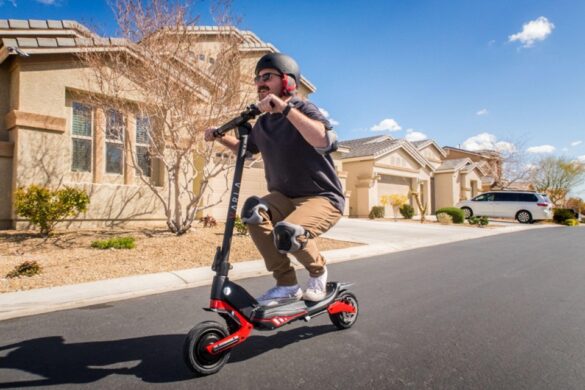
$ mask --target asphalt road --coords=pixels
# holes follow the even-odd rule
[[[242,389],[274,388],[283,389],[402,389],[584,389],[585,380],[585,228],[551,228],[532,230],[425,248],[331,265],[330,278],[355,282],[354,290],[360,302],[360,317],[353,328],[338,332],[324,315],[308,323],[299,322],[272,332],[255,332],[249,340],[234,350],[230,361],[217,375],[194,379],[182,362],[181,351],[184,335],[198,322],[219,317],[201,310],[208,302],[208,286],[103,305],[0,322],[0,388],[32,387],[128,389],[150,387],[211,389],[237,388]],[[252,294],[260,293],[271,285],[271,278],[263,277],[240,281]]]

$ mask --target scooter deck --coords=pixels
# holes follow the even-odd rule
[[[300,300],[288,300],[282,301],[275,305],[267,306],[260,306],[255,309],[253,315],[252,320],[261,320],[277,317],[285,317],[306,315],[310,316],[327,309],[325,308],[335,299],[340,289],[340,283],[336,282],[329,282],[327,285],[327,295],[322,301],[316,302]]]

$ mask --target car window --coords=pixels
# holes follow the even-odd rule
[[[537,202],[538,200],[537,196],[534,194],[528,193],[524,193],[522,194],[518,194],[519,200],[519,201],[526,202]]]
[[[517,199],[517,194],[515,193],[496,193],[495,196],[495,201],[516,201]]]
[[[488,196],[489,194],[485,193],[487,194],[483,194],[479,195],[472,199],[474,201],[486,201],[488,200]]]

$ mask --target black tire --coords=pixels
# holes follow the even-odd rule
[[[520,223],[527,224],[532,223],[532,216],[530,212],[526,210],[521,210],[517,212],[516,216],[516,220]]]
[[[199,324],[192,328],[185,340],[183,350],[183,354],[185,362],[190,369],[196,374],[200,376],[213,374],[218,372],[227,362],[230,356],[230,350],[216,355],[209,354],[205,349],[206,346],[226,337],[229,335],[227,329],[219,323],[212,321],[206,321]]]
[[[339,329],[347,329],[353,326],[356,321],[358,317],[359,312],[358,301],[356,297],[353,293],[349,292],[343,292],[337,300],[342,301],[356,308],[356,313],[342,313],[330,314],[329,317],[333,324]]]
[[[464,218],[467,219],[468,219],[473,216],[473,211],[468,207],[462,207],[461,209],[464,213]]]

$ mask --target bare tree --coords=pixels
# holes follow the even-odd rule
[[[214,8],[216,22],[220,24],[215,31],[216,40],[210,45],[209,35],[201,34],[197,27],[198,16],[192,16],[192,2],[165,0],[114,0],[112,4],[123,39],[103,41],[103,50],[96,50],[95,44],[80,55],[81,62],[90,70],[88,90],[94,91],[85,98],[105,116],[105,138],[117,138],[124,146],[127,166],[155,195],[164,209],[169,230],[179,235],[189,230],[198,211],[213,206],[219,202],[203,205],[202,201],[211,179],[221,174],[225,175],[233,161],[202,140],[205,128],[216,126],[238,112],[250,98],[250,88],[241,82],[242,63],[239,35],[235,33],[229,13],[229,1],[218,2]]]
[[[585,181],[585,163],[580,162],[566,157],[545,157],[538,161],[531,170],[531,182],[536,191],[547,193],[551,201],[557,206],[561,206],[570,191],[581,184]]]

